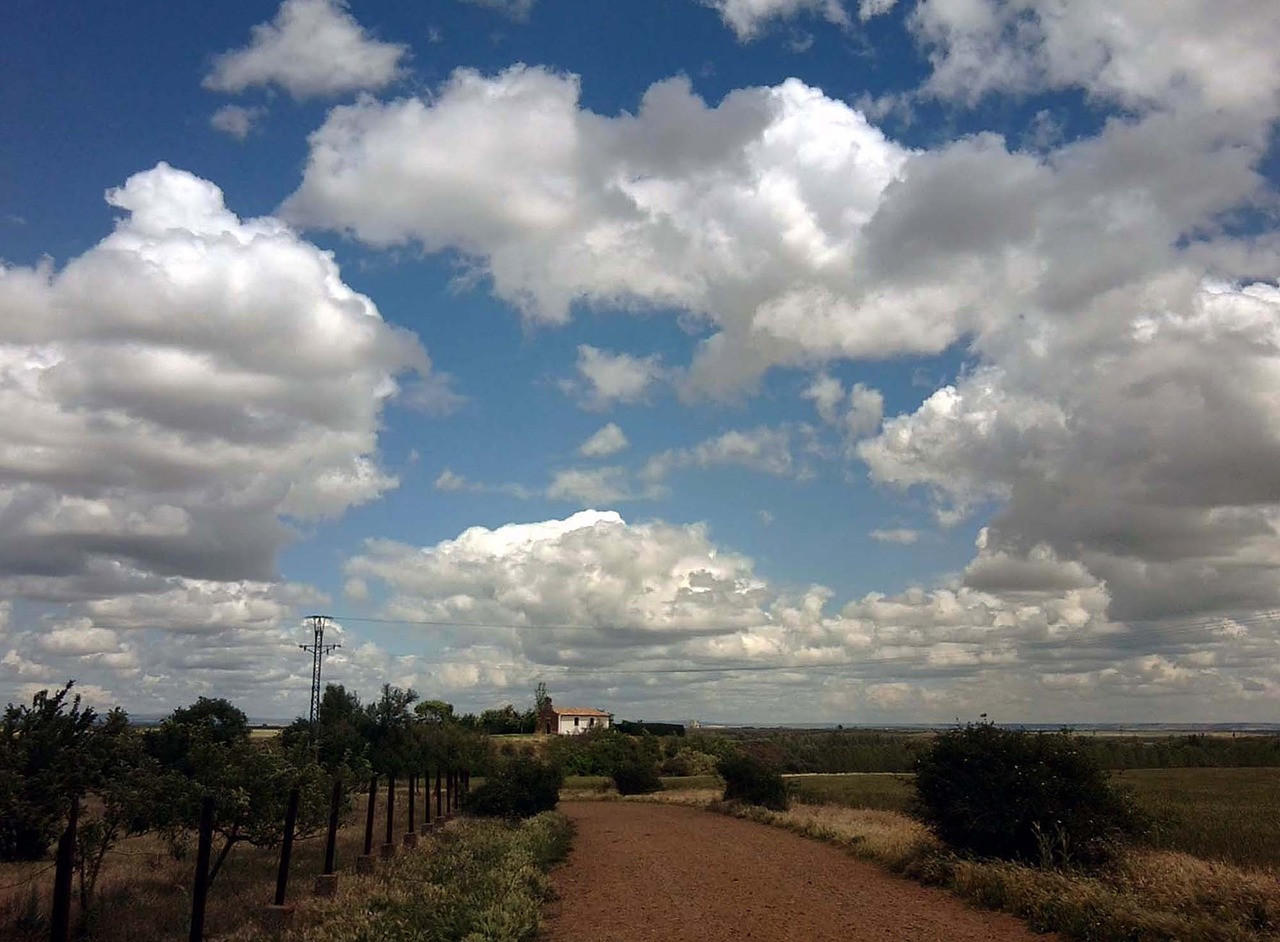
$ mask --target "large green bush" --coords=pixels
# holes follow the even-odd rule
[[[661,781],[653,764],[640,759],[630,759],[619,764],[614,770],[612,776],[617,791],[622,795],[650,794],[661,789]]]
[[[987,723],[953,729],[940,735],[916,763],[917,815],[949,847],[965,854],[1048,865],[1099,865],[1112,859],[1126,838],[1138,831],[1140,820],[1129,798],[1111,784],[1106,773],[1069,733],[1033,733],[1002,729]]]
[[[788,808],[788,796],[785,783],[776,766],[763,759],[745,752],[737,752],[722,757],[717,764],[717,770],[726,783],[723,795],[725,801],[738,801],[780,811]]]
[[[464,810],[474,815],[512,819],[527,818],[555,808],[564,778],[557,767],[528,756],[515,756],[497,760],[483,783],[472,791],[465,799]]]

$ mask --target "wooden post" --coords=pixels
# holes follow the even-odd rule
[[[343,793],[341,778],[335,777],[332,790],[329,821],[326,842],[323,873],[317,877],[314,890],[317,896],[332,896],[336,893],[337,879],[335,868],[336,836],[339,824],[341,802]]]
[[[453,796],[454,792],[453,783],[453,768],[447,768],[445,778],[445,805],[447,814],[452,815],[453,809]]]
[[[442,801],[441,776],[441,768],[437,766],[435,774],[435,788],[436,808],[437,824],[440,824],[444,815]]]
[[[332,790],[329,822],[327,834],[323,874],[335,874],[336,837],[340,818],[340,810],[343,793],[342,783],[340,778],[335,777]]]
[[[51,942],[67,942],[70,930],[70,913],[72,897],[72,877],[74,868],[76,839],[79,805],[79,795],[73,795],[70,806],[67,825],[58,842],[52,911],[50,921],[50,934]]]
[[[212,796],[203,797],[199,824],[197,856],[192,902],[192,912],[189,936],[189,942],[202,942],[203,938],[208,881],[208,870],[211,852],[214,817],[214,800]]]
[[[403,841],[406,848],[416,847],[418,837],[416,831],[417,826],[416,817],[416,802],[417,778],[416,774],[410,773],[409,777],[408,798],[408,826]]]
[[[394,813],[395,791],[395,774],[389,774],[388,779],[386,827],[385,841],[381,849],[381,857],[388,858],[395,856],[396,846],[394,842]]]
[[[297,785],[290,790],[284,824],[284,829],[274,902],[275,906],[283,906],[285,902],[296,820],[300,795],[300,789]]]
[[[289,871],[300,791],[299,786],[294,786],[290,791],[287,805],[274,900],[266,909],[264,916],[264,923],[268,930],[274,933],[282,932],[291,924],[294,907],[285,903]]]
[[[378,775],[371,776],[369,784],[365,834],[363,854],[357,859],[357,873],[373,873],[375,860],[372,854],[373,832],[377,793]]]
[[[424,783],[424,807],[425,811],[424,822],[424,831],[430,829],[431,825],[431,800],[430,777],[430,770],[428,766],[424,771],[423,779]]]

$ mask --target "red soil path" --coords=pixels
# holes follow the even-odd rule
[[[921,886],[853,858],[831,846],[778,829],[693,808],[635,803],[562,803],[561,808],[578,826],[569,860],[552,874],[561,899],[552,906],[548,927],[550,942],[727,942],[731,940],[815,942],[903,942],[907,940],[969,942],[1047,942],[1057,936],[1037,935],[1011,916],[975,910],[943,891]]]

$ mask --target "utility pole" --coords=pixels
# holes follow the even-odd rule
[[[312,615],[307,618],[313,630],[313,642],[309,644],[300,644],[298,647],[313,654],[313,661],[309,719],[313,740],[315,735],[315,725],[319,716],[321,697],[321,675],[323,658],[331,651],[342,646],[337,643],[325,644],[324,639],[324,628],[329,619],[327,615]]]

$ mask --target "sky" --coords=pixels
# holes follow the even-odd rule
[[[261,720],[307,713],[309,614],[330,615],[325,678],[371,697],[387,682],[472,710],[531,703],[539,680],[559,705],[595,706],[632,719],[749,723],[1125,722],[1274,722],[1280,709],[1280,18],[1272,0],[595,0],[321,0],[98,3],[12,0],[0,47],[0,545],[0,703],[75,679],[88,702],[154,717],[203,695],[227,697]]]

